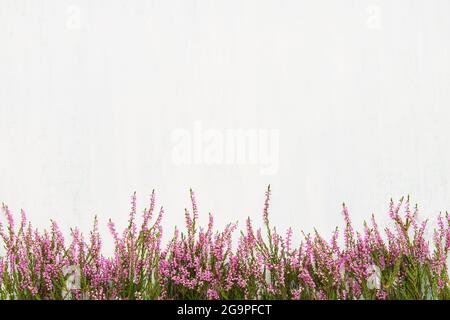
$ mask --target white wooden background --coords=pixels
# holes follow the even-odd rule
[[[33,222],[41,227],[56,218],[65,230],[75,225],[88,229],[95,213],[101,218],[103,232],[110,217],[124,226],[129,208],[129,196],[136,189],[141,210],[154,187],[166,209],[165,225],[170,228],[183,222],[183,208],[189,204],[188,191],[190,186],[196,190],[203,221],[211,210],[219,225],[251,216],[259,224],[265,186],[270,183],[273,190],[272,220],[281,230],[293,225],[295,231],[311,231],[314,226],[326,233],[341,223],[341,202],[349,204],[355,222],[359,223],[373,212],[384,218],[389,198],[410,194],[423,210],[423,217],[433,217],[441,210],[450,209],[450,0],[316,0],[312,1],[210,0],[147,1],[141,0],[0,0],[0,201],[7,202],[15,212],[24,207]],[[241,129],[259,130],[273,129],[279,132],[278,169],[273,175],[262,175],[258,165],[248,164],[175,164],[172,158],[173,148],[172,133],[182,129],[191,130],[198,121],[205,128],[220,131]]]

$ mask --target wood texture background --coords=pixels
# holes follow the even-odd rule
[[[450,209],[450,2],[442,0],[380,1],[351,0],[277,1],[193,1],[94,0],[78,1],[0,0],[0,200],[9,204],[14,211],[25,208],[33,222],[42,227],[52,218],[60,221],[65,229],[77,224],[87,231],[95,213],[101,218],[103,232],[109,216],[124,226],[129,207],[129,196],[136,189],[141,209],[145,206],[152,188],[156,188],[161,202],[166,208],[165,224],[170,228],[183,222],[183,208],[189,205],[188,187],[196,189],[203,222],[212,211],[219,225],[251,216],[259,225],[265,187],[270,183],[273,189],[272,220],[281,230],[293,225],[296,231],[318,229],[327,233],[342,222],[341,203],[347,202],[356,223],[360,223],[373,212],[384,219],[389,198],[410,194],[423,210],[423,217],[433,217],[441,210]],[[173,143],[170,138],[175,129],[191,130],[197,120],[203,127],[220,131],[242,129],[274,129],[279,131],[278,171],[272,175],[261,175],[257,165],[175,165],[172,160]]]

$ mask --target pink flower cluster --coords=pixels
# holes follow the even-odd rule
[[[341,239],[338,227],[328,241],[317,232],[303,235],[303,240],[297,245],[293,245],[291,228],[282,234],[269,224],[269,207],[271,191],[270,186],[266,192],[262,215],[263,229],[255,229],[249,217],[246,222],[245,229],[235,236],[238,224],[228,224],[222,231],[215,231],[213,215],[209,214],[209,222],[206,227],[198,226],[198,211],[194,191],[190,192],[192,208],[185,211],[185,231],[176,229],[165,247],[161,244],[163,232],[161,224],[164,211],[155,209],[155,192],[151,195],[149,207],[143,211],[142,222],[137,224],[136,193],[132,197],[128,225],[122,233],[118,232],[113,222],[109,222],[108,226],[114,241],[114,254],[109,257],[102,254],[102,243],[96,218],[92,230],[87,238],[77,229],[73,229],[67,244],[56,222],[52,222],[50,229],[40,232],[31,226],[22,210],[20,225],[16,226],[13,216],[7,206],[3,205],[6,223],[0,223],[0,237],[5,250],[0,255],[0,299],[272,299],[449,299],[450,293],[447,260],[450,243],[450,215],[439,215],[432,239],[426,239],[427,221],[419,222],[417,206],[411,209],[409,198],[395,203],[391,200],[388,211],[393,224],[381,231],[373,216],[359,232],[354,230],[347,207],[343,206],[344,226]]]

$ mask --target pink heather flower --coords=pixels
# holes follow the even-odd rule
[[[262,219],[266,227],[267,237],[263,237],[260,227],[254,232],[251,219],[247,219],[236,248],[233,248],[233,232],[237,229],[237,224],[229,224],[223,229],[213,233],[214,219],[210,213],[207,228],[197,225],[198,210],[195,196],[191,189],[192,214],[186,209],[186,222],[187,232],[176,229],[165,248],[161,250],[163,207],[154,222],[150,224],[154,213],[155,193],[151,196],[149,209],[144,211],[141,227],[136,229],[136,192],[132,197],[129,224],[119,236],[112,221],[107,224],[114,240],[114,253],[112,257],[104,257],[101,251],[102,242],[96,218],[87,243],[78,229],[71,230],[69,243],[65,244],[63,235],[55,221],[51,222],[50,230],[39,231],[32,228],[23,211],[19,230],[15,233],[13,216],[7,207],[3,205],[7,223],[6,233],[0,223],[0,241],[5,249],[0,256],[0,295],[7,298],[120,299],[219,299],[222,293],[230,299],[291,298],[327,299],[331,297],[341,299],[367,299],[367,288],[371,298],[388,299],[391,291],[396,290],[394,297],[401,297],[408,282],[405,265],[400,265],[398,274],[393,275],[395,280],[388,292],[384,290],[381,278],[383,272],[392,272],[397,262],[404,263],[404,257],[420,268],[428,268],[433,283],[439,290],[432,292],[430,298],[437,299],[444,297],[449,280],[446,261],[450,244],[449,214],[439,216],[431,248],[425,236],[426,221],[419,223],[417,219],[417,206],[411,214],[408,197],[404,207],[406,219],[402,221],[399,215],[400,205],[390,204],[389,214],[395,221],[395,229],[385,228],[387,241],[384,241],[373,214],[371,224],[364,224],[362,232],[354,231],[347,207],[343,205],[343,213],[345,222],[343,247],[339,244],[337,227],[329,242],[316,231],[313,235],[305,235],[298,248],[292,248],[292,228],[288,229],[285,236],[278,234],[276,228],[269,227],[269,211],[270,185],[266,193]],[[21,281],[11,280],[10,276]]]
[[[448,213],[446,211],[446,220],[447,226],[445,230],[444,229],[445,243],[445,250],[446,254],[447,254],[450,248],[450,217]]]
[[[210,300],[217,300],[219,299],[219,295],[216,290],[210,289],[208,289],[208,293],[207,293],[209,301]]]
[[[108,226],[109,230],[113,237],[115,243],[118,244],[119,240],[119,236],[116,230],[115,225],[115,224],[110,220],[108,224]]]
[[[134,239],[136,234],[136,230],[135,219],[137,210],[136,203],[136,192],[134,192],[132,197],[131,204],[132,207],[130,213],[129,218],[129,222],[131,230],[130,229],[131,233],[132,239]]]
[[[12,233],[14,230],[14,219],[8,207],[4,204],[2,204],[2,208],[5,215],[7,219],[8,225]]]
[[[291,248],[289,247],[291,247],[292,235],[292,228],[288,228],[286,235],[286,250],[289,254]]]
[[[293,289],[292,292],[292,299],[295,300],[300,300],[302,291],[302,288],[298,288],[300,289]]]
[[[412,215],[410,209],[410,202],[409,195],[408,195],[405,203],[404,206],[405,221],[411,221],[412,219]]]
[[[392,220],[396,220],[397,217],[396,217],[394,205],[393,199],[391,197],[389,205],[389,215]]]
[[[247,231],[247,235],[246,239],[247,243],[248,246],[252,246],[254,242],[254,238],[255,240],[252,224],[250,217],[248,217],[246,221]]]
[[[153,214],[156,201],[156,196],[155,191],[153,188],[150,200],[150,206],[148,211],[147,221],[151,219]]]
[[[263,220],[265,225],[267,225],[269,224],[269,220],[268,216],[269,212],[269,207],[271,192],[270,185],[269,185],[267,190],[265,194],[265,199],[263,211]]]
[[[344,203],[343,206],[343,212],[345,224],[344,236],[346,248],[348,249],[352,247],[353,245],[353,241],[354,233],[352,225],[352,223],[349,216],[348,209]]]
[[[440,278],[437,280],[438,288],[442,290],[444,288],[445,284],[445,282],[441,279],[443,278]]]
[[[198,212],[197,205],[196,201],[195,194],[191,188],[190,190],[190,194],[192,206],[193,214],[193,219],[194,221],[198,220]]]
[[[21,227],[24,231],[25,230],[27,222],[27,219],[26,214],[24,210],[20,210],[21,214]]]
[[[52,225],[51,227],[53,236],[55,237],[56,243],[60,248],[64,248],[65,247],[64,242],[64,237],[62,233],[59,228],[58,224],[54,221],[52,221]]]
[[[378,300],[387,300],[388,296],[387,297],[387,292],[383,290],[377,290],[377,294],[376,295]]]
[[[186,227],[189,231],[190,230],[193,228],[193,221],[188,210],[186,208],[185,211],[185,221]]]
[[[214,223],[214,219],[212,214],[210,212],[209,214],[209,219],[207,232],[207,236],[210,237],[212,235]]]

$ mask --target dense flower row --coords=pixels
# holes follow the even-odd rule
[[[418,223],[417,207],[410,209],[409,199],[395,204],[391,201],[389,211],[394,226],[381,232],[373,216],[370,223],[365,223],[362,232],[354,231],[346,206],[342,206],[345,224],[342,241],[337,228],[328,242],[317,232],[305,235],[299,246],[293,246],[291,228],[283,236],[270,226],[269,215],[270,186],[266,193],[263,214],[264,230],[254,230],[251,219],[246,220],[246,227],[233,247],[233,234],[236,230],[236,224],[229,224],[223,231],[213,231],[213,216],[209,215],[209,224],[204,228],[197,225],[198,214],[195,196],[191,190],[192,209],[185,212],[185,231],[175,230],[171,239],[164,248],[161,243],[163,209],[155,210],[155,194],[152,193],[149,208],[144,211],[141,225],[136,224],[136,194],[132,198],[132,207],[127,228],[120,235],[111,220],[108,225],[114,240],[115,254],[105,258],[96,218],[88,239],[76,229],[72,230],[70,242],[66,242],[56,222],[52,222],[50,230],[40,233],[29,224],[23,210],[20,225],[16,226],[8,207],[3,206],[7,224],[0,224],[0,236],[4,246],[4,255],[0,257],[0,299],[448,299],[450,294],[446,260],[450,244],[449,214],[438,217],[438,225],[430,245],[424,235],[427,222]]]

